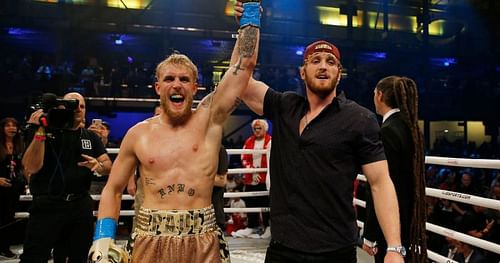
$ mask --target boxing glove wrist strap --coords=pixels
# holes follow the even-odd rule
[[[243,28],[250,25],[259,28],[260,26],[260,3],[256,2],[248,2],[243,4],[244,10],[240,20],[240,28]]]
[[[97,220],[96,225],[95,231],[93,239],[94,241],[103,238],[108,238],[115,239],[116,233],[117,223],[115,219],[107,217],[109,218],[105,218],[99,219]]]

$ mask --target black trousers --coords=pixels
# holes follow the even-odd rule
[[[244,200],[247,208],[258,207],[270,207],[270,200],[269,196],[258,196],[256,197],[245,197]],[[248,223],[248,228],[256,228],[260,226],[259,219],[261,213],[247,213]],[[245,185],[245,192],[262,191],[267,191],[266,184],[249,185]],[[270,216],[268,212],[262,212],[262,218],[264,227],[270,226],[269,222]]]
[[[63,199],[50,196],[42,196],[34,197],[30,211],[30,215],[26,231],[23,254],[21,256],[21,262],[43,262],[47,262],[52,249],[57,250],[57,255],[54,255],[54,263],[65,262],[67,257],[69,263],[82,263],[87,262],[87,258],[88,252],[92,243],[93,227],[94,218],[92,212],[93,201],[88,194],[70,201],[64,201]]]
[[[19,202],[19,197],[21,192],[18,187],[14,186],[12,187],[0,187],[0,252],[4,252],[8,250],[10,246],[14,243],[13,241],[17,240],[15,230],[14,219],[16,209]]]
[[[356,247],[355,245],[334,251],[330,252],[318,253],[310,253],[299,251],[286,247],[282,245],[276,241],[272,240],[267,250],[266,254],[265,263],[357,263],[356,251]]]

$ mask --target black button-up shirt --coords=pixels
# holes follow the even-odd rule
[[[348,99],[341,93],[314,119],[305,128],[300,136],[299,131],[299,123],[308,110],[308,101],[303,97],[291,92],[281,93],[268,89],[264,101],[264,116],[273,122],[273,143],[271,149],[270,171],[271,175],[271,204],[272,238],[286,246],[300,251],[317,253],[333,251],[355,244],[357,237],[356,217],[353,205],[353,183],[362,165],[385,159],[384,150],[379,134],[379,126],[375,116],[372,112]]]

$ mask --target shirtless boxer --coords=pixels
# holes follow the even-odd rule
[[[173,54],[157,66],[155,89],[160,98],[163,113],[135,125],[125,135],[108,181],[102,193],[93,245],[89,253],[90,262],[107,262],[112,259],[108,252],[113,246],[122,193],[127,184],[129,177],[138,166],[144,188],[144,202],[137,216],[137,224],[133,236],[132,262],[229,262],[229,256],[222,232],[216,225],[214,210],[211,204],[211,196],[217,165],[218,154],[221,142],[223,123],[240,102],[240,95],[247,85],[256,63],[258,49],[260,16],[260,6],[258,2],[244,3],[248,18],[240,20],[240,33],[231,57],[231,66],[214,92],[203,99],[197,110],[191,111],[194,95],[197,90],[197,68],[186,55]]]

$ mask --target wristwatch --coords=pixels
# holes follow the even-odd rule
[[[387,252],[393,252],[398,253],[403,257],[407,256],[406,255],[406,250],[404,246],[400,245],[399,246],[395,246],[387,247]]]

